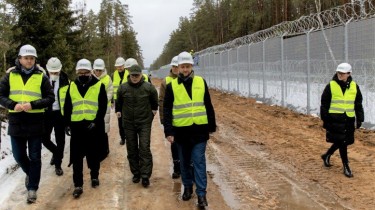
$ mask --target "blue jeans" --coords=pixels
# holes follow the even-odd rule
[[[181,143],[177,143],[180,160],[182,182],[185,188],[192,187],[194,178],[195,180],[196,188],[196,193],[198,196],[202,196],[206,195],[207,182],[206,165],[205,151],[206,149],[207,141],[204,141],[197,144]],[[194,166],[194,177],[191,168],[191,161]]]
[[[41,172],[41,158],[42,140],[42,136],[26,137],[10,136],[11,140],[12,149],[13,155],[16,161],[20,166],[25,173],[29,176],[29,181],[27,186],[27,190],[38,190],[40,180]],[[29,157],[27,154],[27,144],[28,146],[28,151]]]

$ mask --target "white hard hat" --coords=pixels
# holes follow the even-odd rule
[[[174,56],[171,61],[170,65],[173,66],[178,66],[178,56]]]
[[[342,63],[338,65],[336,71],[337,72],[348,73],[352,72],[352,66],[350,64],[346,63]]]
[[[103,70],[105,69],[105,65],[104,60],[100,59],[96,59],[93,64],[93,69],[99,70]]]
[[[76,71],[80,70],[81,69],[92,71],[92,69],[91,62],[89,60],[85,59],[82,59],[78,61],[76,67]]]
[[[125,65],[125,59],[122,57],[118,57],[115,62],[115,66],[121,66]]]
[[[183,52],[181,52],[178,56],[178,65],[183,64],[194,64],[194,62],[191,54],[185,51]]]
[[[26,45],[24,45],[20,48],[19,53],[18,55],[21,56],[32,56],[37,57],[37,53],[35,48],[32,46],[28,44]]]
[[[46,65],[47,71],[50,72],[59,72],[61,70],[62,66],[61,61],[56,57],[51,57],[48,61]]]
[[[137,63],[136,59],[132,58],[128,58],[125,62],[125,68],[128,68],[134,65],[138,65],[138,61]]]

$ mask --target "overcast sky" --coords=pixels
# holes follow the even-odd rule
[[[192,9],[193,0],[119,0],[124,4],[128,4],[130,14],[132,17],[133,27],[137,35],[138,44],[140,45],[144,59],[144,63],[145,67],[149,67],[153,62],[161,53],[165,44],[166,44],[172,31],[178,28],[179,17],[189,17]],[[86,0],[88,10],[91,9],[97,14],[100,8],[101,0]],[[73,2],[83,2],[83,0],[73,0]]]

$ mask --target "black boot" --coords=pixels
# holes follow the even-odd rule
[[[172,179],[176,179],[180,177],[181,172],[180,171],[180,161],[178,160],[174,160],[173,162],[174,166],[173,168]]]
[[[203,196],[198,196],[198,207],[202,208],[208,206],[207,200],[205,195]]]
[[[321,155],[322,160],[323,159],[324,165],[325,167],[329,167],[333,166],[330,164],[330,160],[331,154],[326,154],[328,153]]]
[[[344,175],[349,178],[353,177],[353,175],[349,166],[348,163],[344,163],[343,165]]]
[[[184,192],[182,196],[182,199],[185,201],[187,201],[191,199],[193,191],[193,187],[184,187]]]

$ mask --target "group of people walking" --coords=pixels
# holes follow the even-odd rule
[[[83,192],[83,160],[85,156],[90,171],[91,185],[94,188],[100,185],[99,179],[100,163],[110,153],[108,135],[111,106],[114,105],[119,127],[120,145],[126,145],[130,170],[133,175],[132,182],[141,184],[145,187],[149,187],[153,166],[151,147],[151,126],[155,115],[159,109],[160,121],[164,128],[165,137],[170,144],[173,163],[172,179],[181,178],[184,188],[182,200],[186,201],[192,198],[194,183],[199,208],[209,205],[206,198],[207,188],[206,162],[205,153],[209,134],[216,131],[215,114],[206,81],[200,76],[194,74],[193,66],[194,62],[191,53],[183,52],[172,58],[170,74],[161,82],[159,96],[148,75],[142,74],[141,68],[135,59],[116,58],[114,76],[108,76],[103,59],[96,59],[93,64],[87,59],[80,59],[76,65],[76,78],[71,82],[62,69],[62,62],[56,57],[50,58],[46,65],[47,72],[36,64],[37,52],[33,46],[25,45],[20,48],[15,64],[0,81],[0,104],[9,110],[9,124],[8,129],[14,158],[26,174],[25,183],[27,190],[27,203],[36,202],[41,172],[41,150],[43,145],[53,153],[50,164],[55,166],[55,174],[61,177],[64,173],[62,166],[65,143],[65,135],[71,136],[69,166],[73,166],[74,197],[78,199]],[[326,133],[326,141],[334,144],[321,156],[324,166],[331,167],[330,159],[334,152],[339,149],[345,177],[353,177],[347,154],[347,146],[354,143],[354,128],[360,128],[364,118],[362,103],[362,95],[358,85],[351,78],[352,67],[347,62],[337,66],[335,75],[324,90],[321,100],[321,116]],[[54,130],[56,144],[51,141],[52,130]]]
[[[192,68],[193,60],[189,53],[184,52],[174,58],[171,72],[173,76],[163,81],[162,94],[158,102],[158,94],[148,75],[144,74],[135,59],[116,58],[115,71],[112,77],[108,76],[103,59],[96,59],[93,64],[87,59],[80,59],[76,65],[76,78],[71,81],[63,70],[63,65],[57,57],[50,58],[46,65],[47,72],[36,63],[37,50],[32,45],[24,45],[20,48],[15,64],[0,81],[0,104],[9,110],[8,134],[11,140],[13,156],[26,175],[25,184],[27,191],[27,203],[36,202],[41,174],[41,152],[43,144],[53,154],[50,164],[55,166],[55,174],[61,177],[64,173],[62,166],[66,135],[71,136],[69,165],[73,168],[74,197],[78,199],[83,192],[83,161],[85,157],[90,171],[91,186],[95,188],[100,185],[99,178],[100,164],[109,154],[108,132],[111,107],[114,105],[119,127],[120,145],[126,145],[130,170],[133,175],[132,181],[136,183],[140,182],[145,187],[149,187],[153,166],[151,147],[151,125],[160,105],[163,110],[159,109],[166,137],[171,144],[174,167],[172,178],[181,178],[185,188],[182,196],[183,200],[190,200],[192,193],[193,179],[196,184],[199,206],[207,206],[206,194],[207,184],[205,154],[206,143],[209,138],[209,133],[215,131],[216,127],[214,111],[211,103],[207,85],[203,78],[194,75]],[[53,129],[56,144],[50,139]]]

